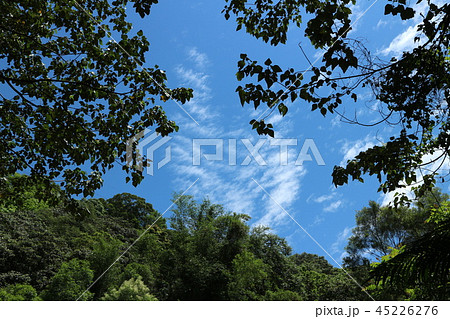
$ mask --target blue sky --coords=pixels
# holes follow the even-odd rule
[[[337,261],[341,260],[347,238],[355,224],[355,212],[368,204],[369,199],[385,203],[392,197],[378,193],[376,179],[367,177],[365,183],[354,182],[336,189],[331,183],[331,175],[334,165],[343,164],[362,150],[387,140],[397,129],[387,125],[364,127],[343,123],[338,116],[331,114],[324,117],[318,112],[311,112],[310,106],[299,101],[289,105],[289,113],[283,118],[275,112],[265,121],[275,124],[275,139],[290,139],[298,144],[288,147],[288,165],[280,165],[280,146],[264,136],[260,136],[247,124],[266,110],[263,105],[256,111],[250,106],[241,107],[235,89],[240,84],[235,77],[240,53],[247,53],[249,57],[262,62],[268,58],[282,67],[290,66],[300,70],[309,66],[298,46],[300,42],[310,60],[314,61],[322,53],[312,49],[301,30],[290,30],[287,45],[272,47],[254,38],[242,31],[236,32],[234,20],[226,21],[222,15],[223,1],[188,1],[173,0],[161,2],[153,7],[150,15],[142,20],[129,10],[135,31],[142,29],[150,42],[150,51],[147,57],[146,66],[158,65],[167,72],[170,87],[184,86],[194,88],[194,99],[183,107],[189,116],[174,102],[166,102],[163,106],[171,119],[175,120],[181,129],[154,153],[154,164],[164,159],[166,150],[170,146],[171,161],[147,176],[137,188],[125,183],[125,175],[118,167],[106,174],[103,188],[97,192],[96,197],[110,197],[117,193],[128,192],[144,197],[161,213],[169,207],[173,192],[183,192],[198,179],[188,192],[199,200],[207,196],[215,203],[223,204],[229,210],[250,215],[252,225],[263,224],[270,226],[278,235],[286,238],[295,251],[325,255],[325,253],[286,213],[290,215]],[[362,40],[371,51],[386,61],[405,50],[412,48],[416,21],[403,22],[399,17],[383,16],[385,1],[379,1],[369,8],[375,1],[361,1],[353,8],[355,24],[349,36]],[[379,119],[378,106],[368,90],[359,90],[357,103],[345,101],[340,111],[351,117],[356,114],[361,122],[372,123]],[[214,143],[223,142],[223,160],[208,160],[203,155],[215,153],[215,146],[201,146],[201,165],[193,165],[193,139],[208,139]],[[319,165],[310,147],[306,149],[312,160],[296,166],[296,160],[307,138],[313,141],[326,165]],[[261,143],[259,164],[245,146],[257,145]],[[229,154],[236,141],[236,165],[230,165]],[[157,141],[160,137],[144,147],[144,151]]]

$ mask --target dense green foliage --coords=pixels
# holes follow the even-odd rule
[[[373,264],[374,268],[371,273],[371,277],[386,290],[392,290],[393,287],[407,291],[414,297],[412,298],[423,299],[448,300],[450,295],[450,217],[450,201],[445,201],[436,203],[435,207],[430,209],[431,213],[426,222],[430,224],[429,231],[413,238],[403,245],[393,248],[390,253],[382,258],[382,262]]]
[[[355,265],[368,264],[369,260],[368,257],[381,259],[381,257],[389,254],[392,248],[396,248],[409,242],[432,230],[435,226],[428,221],[435,209],[436,205],[440,205],[448,199],[448,195],[441,193],[439,189],[434,189],[433,193],[429,193],[419,199],[420,205],[417,203],[412,207],[406,207],[402,206],[398,207],[382,207],[374,201],[369,201],[369,206],[364,208],[356,213],[356,222],[357,226],[352,230],[353,234],[349,239],[347,250],[348,256],[344,260],[347,266]]]
[[[53,198],[58,195],[53,192],[52,181],[58,180],[66,194],[92,195],[103,184],[102,175],[118,161],[129,175],[126,179],[136,185],[143,179],[142,167],[147,165],[146,159],[137,156],[130,143],[132,153],[127,153],[127,141],[146,128],[153,126],[157,132],[166,135],[179,128],[168,118],[159,103],[172,99],[182,104],[192,97],[192,90],[183,88],[170,89],[166,85],[166,73],[157,66],[148,67],[145,58],[149,48],[149,43],[142,31],[132,32],[132,24],[127,21],[126,6],[131,2],[141,16],[149,13],[151,5],[159,1],[123,0],[118,1],[96,0],[0,0],[0,7],[0,158],[0,178],[25,170],[29,172],[28,185],[44,184],[40,196]]]
[[[158,301],[155,297],[150,294],[150,290],[145,284],[140,276],[135,277],[137,278],[132,278],[122,283],[118,290],[114,288],[109,292],[105,294],[105,296],[101,298],[101,300],[108,301]]]
[[[90,214],[82,218],[75,219],[63,206],[50,206],[33,197],[33,191],[19,196],[29,199],[23,205],[12,205],[0,199],[0,300],[7,300],[161,300],[357,300],[368,298],[353,281],[340,269],[333,267],[322,257],[305,253],[294,255],[286,240],[270,232],[269,228],[261,226],[250,228],[248,224],[249,216],[225,211],[223,207],[204,200],[199,203],[189,196],[175,195],[176,204],[168,221],[161,217],[144,199],[130,194],[119,194],[109,199],[82,200],[80,204],[88,207]],[[121,258],[116,260],[141,234],[142,236]],[[117,260],[115,264],[105,273],[108,267]]]
[[[449,196],[436,189],[420,199],[421,204],[408,207],[383,207],[373,201],[356,213],[356,225],[346,247],[347,255],[344,259],[344,270],[330,265],[325,258],[307,253],[295,254],[286,241],[263,226],[249,227],[249,215],[230,212],[206,199],[199,203],[187,195],[174,195],[174,204],[170,218],[164,219],[143,198],[125,193],[116,195],[109,199],[84,199],[79,202],[90,214],[77,218],[61,204],[53,206],[35,197],[38,186],[20,194],[14,186],[22,176],[10,177],[9,191],[17,191],[17,203],[12,203],[8,197],[0,198],[0,300],[258,300],[365,300],[370,298],[367,292],[376,300],[447,300],[449,295],[449,235],[450,207]]]
[[[36,290],[30,285],[19,284],[10,285],[2,288],[0,288],[0,301],[34,301],[41,300],[37,295]]]
[[[253,104],[255,109],[264,105],[266,109],[258,119],[249,122],[258,133],[274,136],[273,125],[264,121],[276,110],[284,117],[289,110],[286,104],[299,100],[310,106],[312,111],[319,110],[321,114],[336,113],[349,123],[373,126],[385,122],[398,127],[387,142],[362,151],[343,167],[335,166],[333,173],[333,182],[336,186],[348,183],[350,179],[362,181],[365,174],[376,176],[380,183],[379,191],[390,192],[411,184],[418,198],[432,189],[439,173],[444,180],[446,175],[435,170],[426,170],[428,164],[441,163],[448,158],[450,149],[449,120],[450,90],[450,64],[448,59],[450,14],[450,4],[440,1],[426,0],[411,1],[401,0],[389,0],[385,7],[385,15],[393,15],[403,20],[417,19],[419,32],[416,37],[417,47],[389,61],[384,61],[368,50],[361,40],[352,38],[349,34],[352,29],[352,5],[356,4],[357,0],[319,0],[315,1],[301,0],[254,0],[228,0],[223,11],[226,19],[235,16],[238,30],[243,29],[249,34],[274,46],[286,43],[289,27],[303,28],[305,36],[314,48],[323,50],[321,61],[315,65],[305,56],[305,66],[301,69],[289,67],[283,69],[268,57],[263,64],[242,53],[238,65],[237,80],[247,82],[236,89],[242,104]],[[343,113],[341,105],[357,101],[360,87],[369,87],[381,108],[379,120],[367,124],[359,122],[357,118],[348,118]],[[424,14],[415,11],[413,7],[423,1],[428,4]],[[395,198],[397,204],[407,202],[407,196],[399,196]],[[434,153],[435,157],[428,161],[423,159]],[[353,19],[360,19],[355,14]]]
[[[52,277],[50,282],[46,289],[44,290],[42,295],[44,300],[64,300],[68,301],[75,300],[83,293],[85,289],[93,279],[94,272],[89,267],[89,263],[86,261],[81,261],[77,259],[72,259],[67,262],[63,262],[56,274]],[[85,293],[82,300],[88,300],[92,298],[93,293]]]
[[[366,282],[368,291],[377,299],[398,300],[447,300],[450,296],[450,267],[449,240],[450,218],[448,195],[441,193],[438,189],[434,189],[433,193],[428,193],[420,199],[421,205],[416,205],[412,207],[380,207],[377,203],[372,202],[357,213],[356,218],[357,225],[353,230],[353,235],[349,238],[344,265],[353,272],[360,282]]]

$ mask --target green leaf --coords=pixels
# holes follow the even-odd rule
[[[393,6],[391,4],[387,4],[385,7],[384,15],[387,15],[393,12]]]
[[[282,103],[281,102],[278,106],[278,109],[281,115],[284,116],[287,114],[288,110],[287,106],[286,106]]]
[[[324,117],[326,115],[327,111],[327,109],[322,107],[320,110],[321,113]]]
[[[282,69],[277,65],[273,65],[272,68],[273,72],[280,73],[278,72],[282,72]]]
[[[413,18],[415,14],[415,12],[411,7],[410,9],[409,7],[404,10],[400,12],[401,19],[403,20],[407,20]]]
[[[244,90],[242,89],[238,92],[239,94],[240,102],[242,106],[245,104],[246,98],[246,94]]]

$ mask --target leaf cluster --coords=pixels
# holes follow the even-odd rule
[[[163,107],[157,103],[161,95],[183,104],[192,97],[192,90],[184,88],[169,89],[166,84],[167,78],[165,72],[157,66],[147,67],[145,56],[149,49],[149,43],[141,30],[135,34],[126,16],[127,1],[95,1],[91,0],[75,1],[48,0],[44,1],[25,0],[21,1],[0,1],[0,135],[0,176],[4,177],[19,172],[28,171],[30,185],[44,183],[50,191],[52,181],[57,181],[66,195],[92,195],[103,183],[102,175],[118,162],[131,178],[133,185],[137,185],[143,178],[135,148],[127,157],[126,141],[152,125],[157,133],[166,135],[178,129],[175,123],[167,118]],[[159,1],[134,0],[134,7],[141,16],[149,13],[152,5]],[[49,198],[55,195],[45,190],[42,194]]]

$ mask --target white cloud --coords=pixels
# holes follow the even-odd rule
[[[344,155],[343,159],[340,164],[342,166],[346,165],[347,161],[350,160],[354,159],[356,155],[357,155],[361,152],[366,150],[376,145],[376,139],[369,135],[364,138],[365,139],[360,139],[352,142],[348,141],[345,142],[341,149],[341,151]]]
[[[255,223],[272,226],[276,226],[289,218],[283,210],[278,205],[282,206],[292,216],[295,212],[290,211],[292,205],[298,198],[301,187],[301,179],[307,173],[303,166],[297,166],[291,165],[289,166],[283,166],[275,167],[266,171],[260,181],[257,180],[267,191],[273,199],[273,200],[266,195],[264,207],[267,207],[267,212]]]
[[[209,75],[203,71],[204,66],[208,63],[208,58],[206,54],[199,52],[195,47],[188,50],[187,54],[190,60],[194,61],[195,65],[194,69],[181,65],[177,65],[175,68],[175,72],[181,80],[180,85],[191,87],[194,91],[193,93],[194,97],[183,106],[186,110],[196,121],[200,121],[203,126],[205,122],[208,118],[210,120],[217,116],[217,112],[213,112],[213,111],[209,104],[213,96],[212,91],[209,85]],[[195,122],[190,119],[187,123],[186,126],[190,128],[198,126]]]
[[[194,62],[197,68],[203,69],[204,68],[210,64],[209,60],[206,54],[204,53],[199,52],[197,48],[195,47],[188,49],[188,58]]]
[[[335,195],[337,194],[333,193],[328,195],[323,195],[315,199],[312,200],[315,202],[320,203],[331,200],[337,196]]]
[[[331,120],[331,124],[332,128],[341,127],[342,123],[342,117],[339,115],[335,114],[333,118]]]
[[[430,163],[423,168],[422,169],[424,175],[430,172],[436,172],[440,175],[447,175],[450,171],[450,160],[441,149],[431,154],[427,154],[423,156],[422,161],[423,165],[424,164]],[[383,206],[392,205],[396,193],[406,195],[410,199],[414,199],[414,194],[412,190],[412,185],[397,189],[394,191],[381,195],[381,202]],[[423,184],[422,177],[422,173],[418,170],[415,171],[417,177],[418,183],[413,186],[418,186]]]
[[[355,4],[350,4],[349,9],[350,7],[351,11],[350,19],[352,22],[352,28],[349,33],[350,34],[354,33],[356,32],[361,21],[363,17],[367,12],[365,14],[364,11],[368,8],[362,8],[359,2]]]
[[[391,206],[393,203],[395,196],[396,192],[400,195],[406,195],[409,199],[413,199],[414,195],[411,189],[411,186],[408,186],[404,188],[400,188],[394,191],[386,193],[381,195],[381,205],[384,206]]]
[[[316,226],[322,224],[325,220],[326,219],[318,215],[316,215],[313,222],[310,226]]]
[[[276,113],[272,115],[265,121],[268,123],[270,123],[275,126],[276,125],[278,125],[281,121],[285,119],[280,113]]]
[[[208,85],[208,80],[209,76],[202,72],[197,72],[191,69],[185,68],[184,66],[178,65],[175,69],[176,73],[181,79],[183,83],[181,84],[193,88],[194,92],[194,97],[183,106],[186,110],[196,121],[201,121],[203,126],[206,119],[211,119],[217,115],[208,105],[212,97],[211,89]],[[192,121],[192,120],[188,120],[193,122],[188,123],[188,125],[194,125],[192,124],[198,125]]]
[[[204,66],[209,62],[207,56],[199,52],[195,47],[188,51],[188,58],[194,62],[195,67],[191,68],[180,64],[174,69],[184,84],[194,89],[194,98],[185,105],[187,110],[199,122],[199,126],[189,119],[180,115],[179,125],[183,134],[176,134],[171,142],[172,148],[172,161],[169,167],[174,170],[175,176],[173,183],[179,191],[186,188],[197,178],[201,178],[188,193],[199,199],[208,196],[212,202],[222,204],[229,210],[250,215],[253,219],[252,224],[263,224],[273,228],[289,223],[290,219],[274,200],[294,216],[293,205],[299,198],[302,187],[302,180],[307,172],[307,167],[316,163],[305,162],[303,166],[294,165],[302,145],[288,146],[288,165],[280,165],[280,146],[270,144],[268,138],[259,152],[268,165],[259,166],[251,156],[251,163],[245,166],[241,164],[249,153],[240,139],[248,138],[254,146],[262,137],[257,135],[251,130],[244,130],[241,125],[233,125],[234,121],[229,121],[227,128],[218,125],[217,121],[220,114],[220,108],[213,107],[214,99],[214,93],[209,84],[208,74],[204,70]],[[222,139],[224,145],[223,160],[214,161],[208,160],[202,156],[200,165],[193,166],[193,159],[192,142],[193,138],[211,138]],[[277,125],[277,137],[285,136],[290,137],[293,127],[289,120],[276,113],[270,116],[270,121]],[[229,165],[229,139],[236,139],[237,147],[237,154],[236,165]],[[253,178],[272,196],[273,201],[252,179]],[[204,147],[201,152],[213,153],[212,149]]]
[[[325,212],[335,212],[338,208],[342,206],[342,200],[338,200],[331,203],[326,207],[324,209]]]
[[[379,29],[389,24],[390,23],[386,20],[382,19],[380,19],[377,24],[375,28],[375,29]]]
[[[329,251],[333,254],[335,254],[341,252],[346,244],[348,239],[351,235],[352,231],[352,227],[345,227],[344,230],[339,233],[335,242],[331,245],[331,250]],[[341,257],[343,256],[341,253]]]
[[[388,47],[380,51],[379,53],[385,56],[392,55],[399,56],[405,51],[409,51],[418,46],[421,43],[413,40],[418,35],[417,30],[417,25],[413,25],[415,26],[410,26],[403,32],[395,37],[391,42]]]
[[[424,41],[424,36],[418,33],[417,27],[421,22],[429,8],[427,1],[421,1],[420,3],[416,3],[411,7],[415,10],[415,14],[414,18],[405,22],[406,24],[410,21],[415,24],[409,26],[401,33],[394,38],[391,42],[388,47],[383,49],[378,52],[379,53],[386,56],[391,55],[397,56],[401,55],[405,51],[409,51],[416,47]],[[433,1],[434,4],[438,6],[442,6],[446,1],[437,0],[439,1]],[[414,39],[417,36],[421,39],[415,43]],[[380,19],[379,24],[382,23]]]
[[[207,83],[208,75],[205,74],[201,72],[196,72],[191,69],[188,69],[180,65],[175,68],[175,70],[182,80],[187,84],[203,91],[205,91],[210,92],[210,88],[207,85]]]

